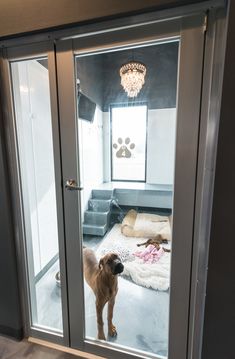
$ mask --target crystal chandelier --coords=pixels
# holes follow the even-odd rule
[[[143,85],[145,83],[146,67],[143,63],[132,61],[121,66],[120,70],[121,84],[127,94],[127,96],[132,98],[137,96]]]

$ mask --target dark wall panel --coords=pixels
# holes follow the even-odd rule
[[[145,65],[147,70],[146,72],[145,83],[134,101],[143,101],[148,103],[148,109],[172,108],[176,106],[177,67],[178,63],[178,42],[171,42],[173,43],[164,44],[129,50],[106,54],[104,57],[103,68],[104,79],[103,94],[103,107],[104,111],[108,111],[110,104],[128,102],[134,100],[128,98],[120,83],[120,79],[119,70],[122,65],[131,60],[143,62]]]
[[[229,18],[229,22],[225,63],[223,88],[218,148],[214,194],[213,212],[210,244],[208,276],[205,317],[203,349],[203,359],[231,359],[235,357],[234,350],[235,328],[235,233],[234,226],[235,210],[234,206],[235,200],[235,130],[234,109],[235,75],[234,67],[235,61],[235,2],[231,2],[231,10]]]
[[[16,0],[0,0],[0,37],[6,36],[38,30],[61,26],[62,25],[78,23],[83,21],[92,20],[109,16],[115,16],[132,12],[138,12],[144,9],[151,9],[156,8],[160,9],[177,5],[182,5],[204,1],[186,0],[177,1],[175,0],[132,0],[127,1],[113,0],[58,0],[54,1],[42,0],[26,0],[22,1]]]
[[[18,287],[18,283],[16,263],[16,254],[14,242],[13,228],[10,193],[9,182],[9,177],[6,160],[6,156],[3,135],[3,128],[0,114],[0,289],[1,292],[0,297],[0,333],[18,338],[22,338],[22,324],[20,306],[20,301]]]
[[[100,106],[103,111],[108,111],[111,104],[142,102],[148,102],[148,109],[175,108],[176,104],[177,70],[178,62],[178,42],[173,42],[169,43],[121,51],[83,57],[77,58],[77,71],[81,86],[81,91]],[[121,80],[119,72],[121,66],[132,60],[139,61],[145,64],[147,70],[146,72],[145,83],[136,98],[129,98],[121,85]]]
[[[102,61],[102,55],[97,55],[95,56],[80,57],[76,59],[77,69],[77,77],[80,82],[79,86],[79,90],[85,95],[93,101],[102,109],[103,105],[103,84]]]

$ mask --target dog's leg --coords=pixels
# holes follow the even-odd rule
[[[139,247],[140,246],[146,245],[148,243],[146,242],[142,243],[136,245]]]
[[[105,340],[106,340],[103,328],[104,323],[103,322],[103,310],[105,303],[106,302],[102,301],[97,300],[96,303],[96,309],[97,319],[98,335],[98,339]]]
[[[117,335],[116,327],[114,326],[112,322],[113,316],[113,310],[115,302],[115,297],[114,297],[110,299],[108,303],[108,332],[109,336],[113,337]]]

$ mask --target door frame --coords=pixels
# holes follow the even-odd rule
[[[132,46],[138,46],[168,41],[180,38],[180,57],[178,75],[180,84],[177,94],[177,115],[178,119],[175,173],[175,196],[174,200],[173,250],[171,276],[170,305],[169,346],[168,358],[187,358],[189,302],[191,278],[191,265],[193,238],[198,145],[200,111],[205,28],[205,12],[196,15],[162,22],[157,21],[143,24],[133,27],[118,30],[84,35],[78,38],[61,40],[56,43],[57,50],[56,54],[57,64],[58,86],[62,151],[62,163],[64,178],[64,195],[65,215],[67,246],[67,254],[70,259],[67,263],[70,313],[70,338],[72,347],[81,350],[107,357],[118,358],[132,358],[133,356],[155,358],[160,356],[142,353],[133,349],[126,349],[125,353],[117,346],[92,340],[85,339],[84,327],[85,319],[84,309],[82,259],[82,241],[77,239],[82,237],[82,231],[80,207],[80,191],[77,196],[72,192],[65,189],[66,180],[70,178],[74,179],[80,188],[81,184],[79,176],[79,151],[78,128],[76,114],[77,108],[75,86],[76,73],[75,66],[75,55],[98,54],[108,51],[113,51]],[[189,208],[186,213],[182,213],[182,208]],[[181,331],[178,330],[178,323],[181,323]],[[182,262],[182,255],[183,251],[185,256]],[[178,245],[174,246],[174,241],[177,241]],[[182,228],[184,228],[184,234],[182,237]],[[180,163],[184,163],[183,169]],[[73,219],[79,217],[79,221]]]
[[[179,7],[166,10],[154,11],[146,14],[143,9],[143,14],[115,19],[92,24],[77,26],[66,29],[49,31],[43,33],[2,40],[0,42],[0,66],[1,84],[2,106],[4,133],[6,144],[6,154],[8,159],[10,175],[9,184],[12,195],[12,207],[14,214],[14,228],[18,267],[19,281],[25,288],[25,270],[22,261],[24,251],[23,244],[24,233],[21,209],[21,194],[19,189],[18,162],[14,136],[14,127],[11,122],[13,117],[11,100],[9,71],[4,59],[6,48],[17,46],[23,48],[29,44],[37,45],[50,39],[54,40],[87,34],[117,27],[126,27],[130,23],[134,25],[142,21],[160,20],[172,17],[180,17],[200,11],[205,11],[209,14],[206,28],[205,55],[204,62],[201,113],[201,123],[199,143],[200,149],[198,158],[196,198],[194,232],[194,254],[192,260],[190,314],[188,336],[188,358],[199,358],[201,352],[206,286],[210,233],[216,155],[223,75],[224,57],[226,44],[227,22],[227,13],[226,2],[222,0],[213,0]],[[29,336],[28,326],[29,320],[27,314],[27,300],[24,289],[20,291],[24,324],[24,335]],[[31,333],[35,337],[40,337],[53,342],[58,340],[47,333],[43,334]],[[219,67],[221,71],[217,72]]]
[[[7,100],[4,106],[4,117],[7,140],[8,157],[10,165],[12,200],[14,204],[13,208],[16,242],[17,256],[19,272],[19,281],[24,284],[20,288],[20,294],[22,305],[24,328],[24,334],[27,336],[33,336],[40,339],[50,340],[58,344],[69,345],[68,301],[67,300],[67,279],[65,250],[63,200],[61,188],[61,180],[62,176],[60,154],[60,143],[58,113],[56,69],[54,43],[50,41],[41,43],[8,48],[3,50],[2,55],[1,64],[3,84],[2,85],[2,93]],[[14,98],[10,64],[11,62],[23,60],[30,60],[45,57],[48,59],[48,70],[51,112],[51,118],[53,149],[55,180],[56,202],[58,237],[59,257],[61,276],[61,290],[63,333],[55,330],[44,329],[33,325],[32,320],[32,313],[31,300],[36,301],[31,291],[33,284],[30,279],[30,269],[27,264],[32,259],[28,257],[32,251],[27,242],[27,236],[31,236],[30,231],[28,231],[29,225],[23,204],[23,194],[28,193],[21,176],[16,120],[14,105]]]
[[[216,8],[209,10],[207,17],[204,58],[202,91],[201,102],[201,111],[200,115],[201,119],[199,138],[199,147],[197,171],[197,184],[195,196],[196,199],[195,204],[194,237],[192,263],[189,326],[188,358],[193,359],[201,358],[204,322],[204,315],[206,292],[210,237],[214,184],[216,165],[218,134],[219,130],[221,101],[222,94],[223,74],[225,55],[228,20],[228,7]]]

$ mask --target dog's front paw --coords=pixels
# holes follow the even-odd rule
[[[114,337],[117,335],[116,327],[113,325],[112,324],[109,328],[108,332],[109,336]]]
[[[105,333],[98,333],[98,339],[101,340],[106,340],[106,338],[104,334]]]

